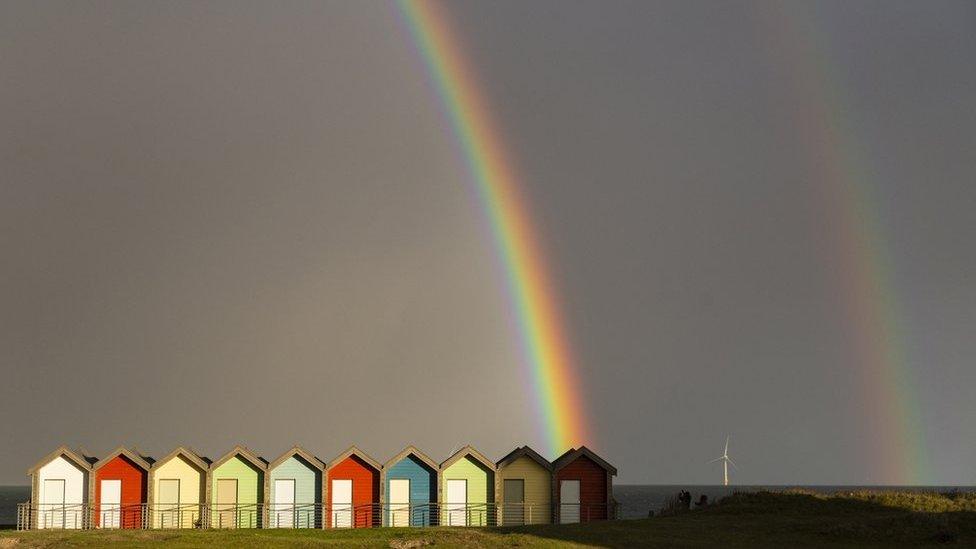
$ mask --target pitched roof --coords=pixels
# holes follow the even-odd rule
[[[33,474],[42,467],[59,456],[63,456],[83,469],[87,471],[92,469],[92,465],[95,459],[76,452],[63,445],[47,455],[28,470],[28,475]]]
[[[268,463],[264,458],[258,456],[245,446],[237,445],[217,461],[212,464],[210,468],[213,470],[217,468],[236,456],[240,456],[260,470],[266,470]]]
[[[574,448],[570,448],[551,462],[552,463],[554,464],[569,455],[576,451],[576,449]]]
[[[409,445],[383,465],[384,469],[388,468],[410,455],[412,455],[428,466],[434,471],[438,471],[438,465],[427,455],[416,448],[415,446]]]
[[[581,446],[580,448],[566,452],[553,463],[553,471],[558,471],[573,461],[582,456],[589,458],[601,467],[609,472],[613,475],[617,475],[617,469],[612,465],[584,446]]]
[[[526,457],[533,460],[547,470],[551,471],[553,467],[552,463],[536,452],[528,446],[523,446],[513,450],[513,451],[500,459],[496,464],[496,468],[500,469],[505,466],[521,457]]]
[[[98,470],[115,458],[119,456],[123,456],[147,472],[151,469],[154,461],[151,457],[146,456],[142,456],[135,452],[123,446],[119,446],[92,466],[92,470]]]
[[[320,470],[324,470],[326,466],[324,462],[300,446],[296,445],[291,448],[268,465],[268,469],[271,470],[280,465],[290,458],[297,455],[314,467]]]
[[[377,471],[382,471],[382,465],[374,459],[354,445],[329,462],[328,467],[330,469],[351,456],[355,456],[365,462]]]
[[[196,452],[186,447],[181,446],[176,448],[169,454],[153,463],[152,469],[155,470],[172,459],[178,456],[182,456],[203,471],[207,471],[211,465],[210,460],[197,454]]]
[[[470,445],[466,445],[455,453],[445,461],[441,463],[440,468],[445,469],[461,459],[468,456],[473,458],[492,471],[496,469],[494,462],[492,461],[479,451]]]

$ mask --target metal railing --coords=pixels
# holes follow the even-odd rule
[[[515,526],[556,523],[575,523],[617,519],[617,505],[596,504],[474,503],[462,504],[440,503],[357,504],[315,503],[291,504],[262,503],[258,504],[150,504],[99,506],[83,504],[33,505],[29,502],[17,505],[17,529],[80,529],[103,528],[135,529],[238,528],[349,528],[450,526],[473,527]]]
[[[266,515],[266,504],[210,504],[209,509],[209,527],[218,529],[251,528],[264,527],[263,520]]]
[[[154,505],[147,505],[148,510],[147,514],[150,518],[149,528],[160,529],[171,529],[202,528],[204,524],[204,519],[207,515],[206,505],[198,504],[158,504]]]

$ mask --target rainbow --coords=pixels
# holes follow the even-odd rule
[[[864,395],[861,403],[865,445],[868,449],[865,466],[878,477],[865,479],[870,483],[919,484],[931,481],[929,459],[921,423],[922,414],[915,392],[914,374],[906,353],[902,310],[894,280],[894,273],[877,186],[878,176],[873,172],[870,157],[853,124],[854,114],[846,97],[842,77],[831,62],[828,39],[819,27],[814,14],[805,12],[803,3],[774,2],[772,16],[766,23],[777,42],[775,49],[785,57],[779,60],[791,68],[796,111],[804,113],[796,119],[798,132],[804,139],[807,152],[821,186],[825,224],[834,235],[830,261],[834,266],[835,283],[847,308],[844,319],[852,339],[852,349]]]
[[[481,207],[490,224],[495,248],[504,268],[506,284],[517,321],[519,341],[533,384],[540,429],[550,455],[555,455],[575,445],[588,442],[588,427],[571,350],[561,319],[555,287],[547,270],[546,256],[539,242],[526,198],[520,191],[519,178],[499,132],[493,122],[489,105],[479,87],[477,75],[470,65],[442,7],[436,1],[400,0],[397,4],[399,13],[423,61],[461,150]]]

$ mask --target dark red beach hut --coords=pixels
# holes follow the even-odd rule
[[[555,505],[556,523],[565,523],[586,522],[613,518],[614,514],[612,492],[612,477],[617,474],[617,469],[584,446],[577,449],[571,449],[558,458],[553,464],[553,495],[552,500]]]
[[[326,472],[327,484],[326,488],[327,494],[326,512],[327,528],[362,528],[380,525],[380,476],[382,465],[354,446],[341,454],[328,465]]]
[[[151,458],[146,458],[121,446],[94,464],[90,491],[94,496],[94,527],[99,528],[112,528],[135,529],[146,527],[143,521],[146,517],[143,507],[147,500],[148,473],[151,467]]]

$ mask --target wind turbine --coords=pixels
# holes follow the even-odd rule
[[[723,455],[719,457],[708,462],[708,463],[723,462],[724,482],[724,486],[728,486],[729,482],[728,469],[728,465],[731,464],[735,469],[736,467],[734,461],[730,458],[728,454],[729,436],[727,437],[724,450]]]

